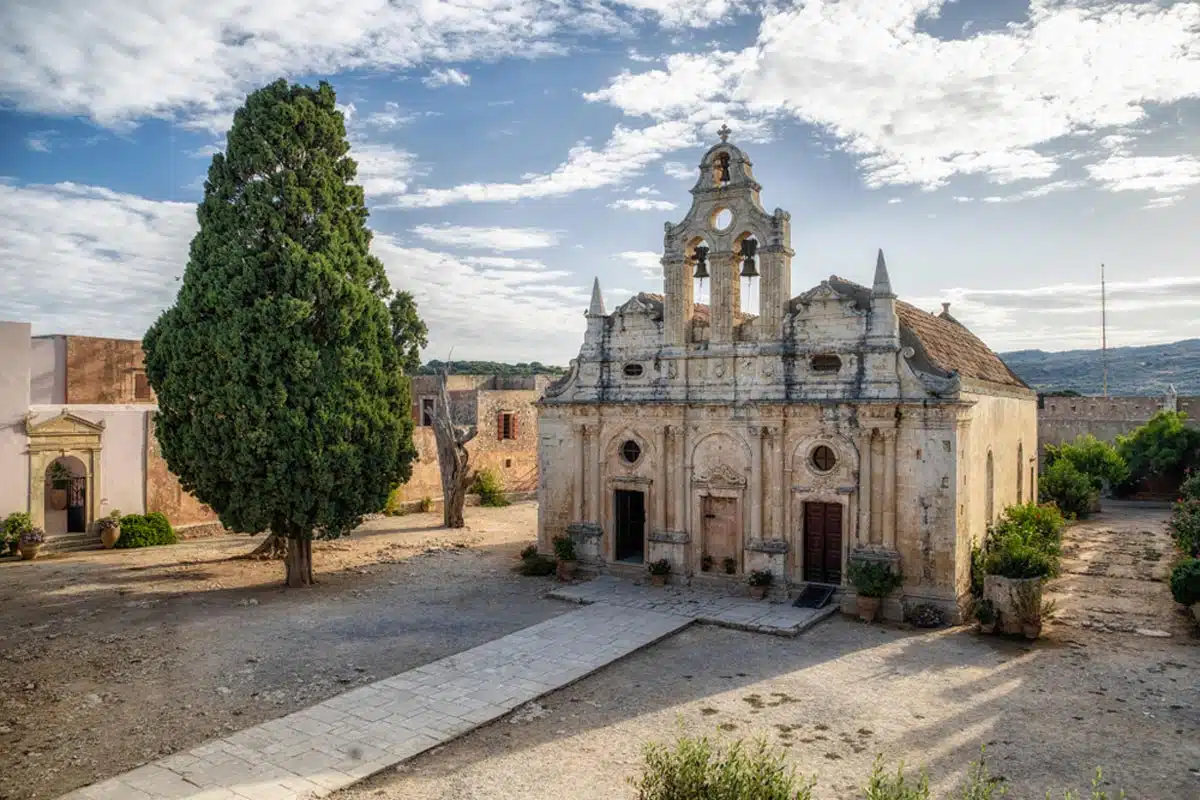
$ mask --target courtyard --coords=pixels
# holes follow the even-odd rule
[[[1165,510],[1115,505],[1102,515],[1068,529],[1065,574],[1052,586],[1060,616],[1037,644],[974,635],[965,628],[924,631],[833,617],[790,639],[697,624],[444,746],[435,748],[335,795],[341,800],[376,798],[589,798],[635,796],[626,780],[637,772],[642,744],[686,731],[719,737],[764,737],[785,750],[799,771],[818,777],[817,798],[854,798],[876,755],[930,769],[936,790],[946,792],[985,743],[990,766],[1021,797],[1041,797],[1045,788],[1084,787],[1097,765],[1132,797],[1179,798],[1200,794],[1200,697],[1197,638],[1162,583],[1170,551]],[[279,563],[229,559],[253,547],[246,537],[222,537],[139,551],[101,552],[1,566],[6,625],[0,645],[0,747],[11,756],[0,776],[0,798],[51,798],[189,748],[577,610],[578,606],[542,598],[554,581],[513,575],[514,556],[534,537],[536,505],[527,502],[502,509],[468,508],[468,530],[439,530],[440,517],[430,514],[372,520],[350,538],[313,548],[320,586],[308,591],[282,591]]]

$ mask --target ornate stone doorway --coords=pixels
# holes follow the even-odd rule
[[[702,539],[703,555],[711,556],[713,563],[713,571],[726,573],[726,559],[733,559],[736,573],[741,571],[740,517],[738,511],[738,498],[724,496],[704,495],[701,502],[702,516]]]
[[[98,516],[100,492],[100,460],[103,423],[94,423],[64,411],[56,416],[38,423],[27,416],[26,433],[29,438],[30,495],[29,508],[33,524],[46,530],[48,537],[73,532],[85,533]]]

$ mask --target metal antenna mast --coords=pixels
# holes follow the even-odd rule
[[[1108,384],[1107,380],[1108,376],[1107,348],[1106,325],[1106,295],[1105,266],[1102,262],[1101,269],[1102,311],[1102,354],[1103,376],[1103,397],[1108,398]]]

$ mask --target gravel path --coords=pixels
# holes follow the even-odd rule
[[[25,563],[0,562],[0,604],[5,622],[0,634],[0,747],[7,757],[0,773],[0,799],[51,798],[219,735],[290,713],[339,693],[483,643],[570,610],[570,606],[540,599],[551,581],[513,575],[516,552],[535,538],[537,505],[528,502],[503,509],[467,508],[468,530],[452,532],[439,529],[440,515],[416,515],[371,521],[348,539],[313,545],[318,586],[310,590],[282,590],[282,563],[227,560],[252,548],[255,540],[233,536],[136,551],[104,551]]]
[[[676,730],[725,738],[761,736],[784,749],[800,772],[818,777],[817,798],[857,799],[875,756],[929,768],[937,798],[946,796],[985,743],[991,769],[1011,786],[1009,798],[1042,798],[1046,789],[1085,788],[1099,765],[1112,787],[1125,787],[1132,799],[1181,800],[1200,796],[1200,647],[1159,580],[1170,551],[1163,549],[1165,511],[1121,507],[1068,530],[1068,574],[1053,586],[1067,620],[1049,625],[1039,643],[978,636],[966,628],[926,632],[833,619],[792,640],[700,626],[685,631],[527,709],[336,795],[338,800],[605,800],[636,797],[626,780],[637,773],[643,743],[671,738]],[[1082,624],[1107,597],[1133,598],[1133,627],[1170,632],[1168,639],[1135,634],[1115,611],[1104,630]],[[1159,558],[1119,576],[1115,567],[1094,576],[1081,562],[1121,564],[1126,554],[1144,553],[1158,548]]]

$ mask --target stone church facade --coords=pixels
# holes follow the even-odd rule
[[[764,211],[750,161],[722,129],[721,141],[704,155],[687,217],[666,227],[663,252],[664,294],[641,293],[608,314],[596,282],[583,344],[566,377],[548,387],[539,403],[539,548],[548,553],[555,535],[574,536],[584,563],[619,573],[665,557],[672,563],[672,580],[729,581],[763,568],[775,574],[775,593],[813,583],[844,587],[843,603],[854,599],[845,577],[851,558],[884,559],[903,572],[904,584],[884,605],[885,617],[896,619],[915,603],[936,603],[954,618],[969,587],[971,546],[1006,505],[1036,497],[1037,397],[992,351],[948,313],[929,313],[896,299],[882,251],[870,287],[834,276],[793,297],[790,214]],[[758,295],[757,314],[743,311],[742,286]],[[695,303],[697,286],[710,285],[711,304]]]

